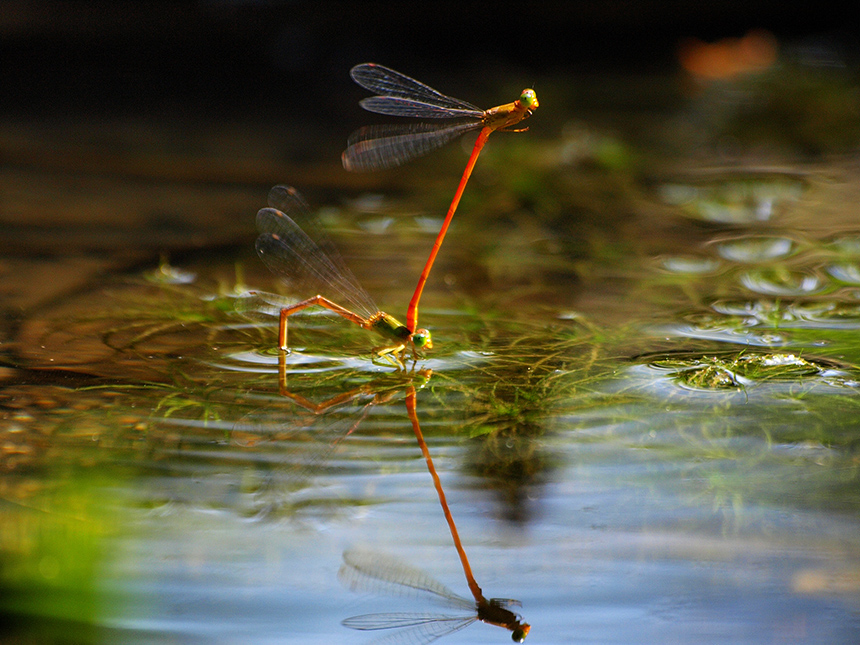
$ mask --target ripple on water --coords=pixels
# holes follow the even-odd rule
[[[745,175],[736,173],[711,176],[664,183],[659,189],[659,195],[664,202],[679,207],[684,214],[694,218],[717,223],[746,224],[771,220],[783,209],[787,208],[799,200],[805,189],[805,182],[798,177],[780,173],[750,172]]]
[[[860,263],[847,261],[831,264],[825,269],[830,276],[839,282],[850,285],[860,285]]]
[[[658,260],[659,264],[662,269],[671,273],[686,275],[705,275],[714,273],[720,268],[721,262],[715,258],[696,256],[666,256]]]
[[[715,353],[677,352],[640,357],[640,361],[657,374],[667,377],[681,387],[697,390],[745,389],[766,383],[777,383],[820,382],[829,386],[856,389],[858,380],[851,370],[822,358],[804,356],[790,352],[765,352],[744,350],[740,352],[719,352]]]
[[[751,291],[764,295],[788,297],[810,295],[820,293],[830,286],[813,271],[788,269],[783,267],[767,267],[769,268],[753,269],[742,273],[739,279],[742,285]]]
[[[759,263],[788,257],[795,251],[796,245],[794,241],[786,237],[750,236],[715,241],[718,255],[727,260],[740,263]]]
[[[786,336],[770,330],[751,329],[743,326],[743,322],[739,321],[733,326],[731,319],[721,322],[716,320],[711,323],[694,324],[681,322],[662,325],[651,327],[649,331],[655,335],[712,341],[762,347],[781,347],[791,345]]]
[[[724,325],[730,325],[733,319],[737,326],[770,328],[778,327],[784,330],[799,329],[845,329],[860,328],[860,303],[851,302],[835,299],[819,299],[794,302],[781,302],[777,300],[754,300],[744,301],[726,300],[716,301],[710,305],[714,312],[725,316]],[[718,324],[718,319],[699,314],[699,319],[713,326]]]
[[[823,329],[860,329],[860,304],[854,303],[848,303],[836,300],[829,300],[804,303],[796,303],[790,307],[804,327]]]
[[[826,246],[827,249],[840,255],[857,257],[860,256],[860,234],[847,234],[845,235],[840,235],[832,239]]]
[[[710,308],[717,314],[742,320],[746,326],[766,325],[770,327],[793,322],[797,319],[797,315],[787,306],[778,300],[764,299],[756,300],[718,300],[711,303]]]
[[[397,371],[396,366],[382,362],[379,358],[375,361],[365,354],[348,355],[328,355],[308,352],[302,347],[295,347],[283,355],[283,365],[289,372],[306,374],[328,372],[341,370],[354,372],[377,373],[381,371]],[[277,373],[281,359],[279,350],[249,347],[233,351],[225,355],[222,360],[207,362],[211,367],[250,374]],[[444,356],[440,356],[430,353],[413,366],[411,361],[406,361],[407,372],[416,369],[437,371],[467,369],[489,361],[492,355],[487,353],[464,350]]]
[[[284,353],[283,358],[284,365],[289,369],[297,370],[307,373],[322,372],[341,369],[362,370],[367,365],[373,365],[369,361],[359,356],[334,356],[309,353],[305,352],[304,348],[296,347]],[[210,365],[223,369],[251,373],[263,373],[276,372],[280,362],[279,350],[273,349],[245,348],[230,353],[225,356],[225,360]]]

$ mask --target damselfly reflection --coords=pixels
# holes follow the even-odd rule
[[[359,428],[375,407],[392,402],[407,389],[412,392],[426,384],[432,372],[424,370],[412,373],[406,378],[403,373],[389,374],[319,402],[314,402],[311,397],[316,388],[309,391],[287,390],[285,378],[281,374],[280,395],[290,400],[291,404],[273,404],[247,415],[234,426],[231,435],[231,443],[245,449],[253,450],[262,476],[255,489],[254,500],[255,516],[267,517],[280,511],[294,509],[299,495],[302,503],[307,503],[306,496],[316,494],[309,482],[314,476],[326,473],[337,448]]]
[[[419,596],[432,600],[458,612],[454,614],[446,614],[419,612],[392,612],[369,614],[348,618],[342,622],[347,627],[359,630],[398,630],[381,640],[386,643],[408,643],[417,645],[428,643],[464,628],[476,621],[509,629],[514,642],[523,643],[531,627],[511,608],[520,606],[520,601],[494,598],[487,599],[475,579],[431,456],[421,430],[417,414],[416,391],[411,384],[407,389],[405,403],[416,437],[432,478],[462,566],[473,600],[460,596],[424,572],[388,555],[356,550],[348,551],[343,555],[344,562],[338,574],[340,581],[351,590],[407,596]]]
[[[407,612],[389,612],[360,615],[344,619],[342,625],[357,630],[399,630],[383,638],[385,643],[408,643],[416,645],[425,644],[458,631],[477,621],[509,629],[514,642],[523,642],[531,627],[510,609],[519,605],[518,601],[501,599],[470,600],[459,595],[423,571],[391,556],[367,551],[351,550],[343,554],[343,563],[338,574],[339,580],[352,591],[377,593],[401,596],[425,598],[457,613]]]

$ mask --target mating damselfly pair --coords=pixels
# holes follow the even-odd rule
[[[315,295],[296,303],[280,307],[278,345],[281,350],[287,350],[287,321],[290,316],[312,306],[322,306],[366,329],[377,332],[386,339],[387,344],[375,350],[375,355],[403,368],[405,357],[419,358],[423,350],[432,348],[431,332],[417,327],[419,301],[434,262],[478,157],[490,134],[495,131],[521,132],[527,129],[514,127],[532,114],[539,104],[534,90],[526,88],[514,102],[483,110],[467,102],[447,96],[414,79],[381,65],[367,63],[353,67],[350,74],[354,81],[376,95],[362,100],[360,104],[365,110],[386,115],[433,120],[363,127],[352,134],[342,157],[344,167],[351,171],[377,170],[394,167],[434,150],[470,131],[480,131],[455,194],[408,306],[405,324],[378,309],[322,234],[308,235],[304,229],[319,230],[305,201],[293,187],[277,186],[270,191],[268,207],[257,212],[257,225],[260,235],[256,243],[257,254],[275,274],[287,280],[296,288]]]

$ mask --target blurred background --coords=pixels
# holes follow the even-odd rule
[[[292,119],[356,117],[352,97],[360,95],[345,73],[356,62],[378,61],[433,84],[448,85],[450,93],[486,93],[499,76],[519,83],[564,74],[574,83],[577,75],[598,70],[663,71],[676,67],[679,43],[691,37],[709,41],[742,36],[752,29],[768,30],[778,41],[796,47],[824,47],[854,57],[858,27],[847,5],[725,0],[705,3],[608,0],[599,2],[536,2],[504,7],[488,2],[210,2],[3,2],[0,20],[4,111],[32,116],[143,114],[153,117],[213,115],[241,119],[282,117],[286,129]]]
[[[713,79],[732,79],[781,64],[804,67],[806,75],[851,70],[857,57],[858,27],[847,6],[759,1],[657,2],[613,0],[597,2],[537,2],[507,8],[494,3],[422,2],[0,2],[0,164],[0,226],[6,227],[9,252],[28,239],[42,250],[78,242],[96,250],[150,246],[150,252],[194,244],[231,243],[253,231],[250,220],[240,230],[235,216],[245,199],[234,200],[236,186],[253,187],[254,194],[284,180],[304,188],[316,200],[315,187],[361,190],[403,187],[404,174],[349,175],[338,159],[348,134],[359,125],[379,121],[356,106],[366,92],[351,82],[347,71],[356,63],[374,61],[393,67],[447,93],[484,107],[501,104],[533,84],[541,97],[540,127],[532,128],[531,139],[556,141],[573,118],[632,137],[643,135],[642,115],[682,111]],[[773,138],[774,118],[786,120],[793,153],[841,152],[854,146],[853,130],[840,134],[858,104],[844,92],[808,102],[807,95],[833,91],[833,85],[792,84],[787,98],[777,84],[754,123],[767,122]],[[220,186],[215,192],[176,194],[177,181]],[[100,200],[110,179],[122,206]],[[62,240],[58,228],[73,224],[92,226]],[[820,117],[825,135],[806,133]],[[146,226],[147,235],[128,235],[134,225]]]
[[[650,74],[680,71],[679,52],[692,39],[712,43],[762,29],[783,47],[814,57],[816,51],[840,65],[855,60],[858,28],[846,3],[821,4],[726,0],[704,3],[609,0],[598,2],[537,2],[508,7],[488,2],[154,2],[0,2],[0,73],[3,85],[0,109],[5,116],[36,120],[140,118],[153,121],[190,123],[209,120],[276,123],[286,142],[282,155],[296,162],[308,157],[338,161],[337,157],[322,154],[329,142],[304,130],[342,140],[354,126],[368,119],[355,105],[364,92],[352,84],[346,72],[357,62],[378,61],[470,102],[500,101],[499,82],[516,87],[545,83],[564,78],[574,92],[579,78],[601,73]],[[578,107],[545,101],[541,134],[550,136],[561,121],[552,115]],[[9,149],[2,154],[5,164],[20,161]]]

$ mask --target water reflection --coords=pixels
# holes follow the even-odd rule
[[[401,596],[408,592],[441,601],[449,609],[457,610],[457,614],[434,614],[410,612],[370,614],[347,619],[343,625],[359,630],[399,629],[391,642],[427,643],[479,621],[508,629],[515,641],[522,642],[531,627],[512,610],[519,602],[485,597],[474,576],[420,426],[417,410],[417,393],[431,381],[432,370],[387,374],[322,400],[313,400],[300,388],[291,388],[289,379],[305,375],[290,372],[290,366],[282,353],[278,368],[279,395],[292,403],[287,408],[271,405],[249,414],[234,425],[230,433],[230,443],[256,454],[254,461],[261,462],[261,449],[265,445],[272,449],[270,458],[278,461],[270,470],[261,469],[260,482],[254,485],[255,519],[271,518],[296,509],[298,491],[311,491],[309,481],[314,474],[326,469],[336,449],[357,432],[376,406],[386,406],[402,395],[411,425],[437,492],[473,601],[461,597],[426,574],[388,556],[360,551],[347,551],[339,577],[346,586],[357,591],[389,591]]]
[[[744,287],[753,292],[769,296],[794,296],[811,295],[823,291],[826,287],[819,276],[809,271],[791,270],[779,266],[751,270],[740,275],[739,280]]]
[[[687,216],[711,222],[725,224],[747,224],[770,221],[785,207],[797,202],[805,190],[805,182],[795,175],[762,172],[739,175],[716,174],[712,177],[691,178],[685,181],[663,183],[658,192],[664,202],[676,206]]]
[[[419,396],[421,420],[476,577],[490,594],[521,597],[543,642],[684,643],[855,642],[858,631],[858,371],[823,359],[860,364],[859,229],[856,216],[858,174],[850,154],[836,162],[845,184],[787,173],[724,173],[676,179],[675,205],[646,203],[651,173],[664,163],[720,162],[705,145],[673,159],[625,133],[663,134],[677,116],[666,113],[581,115],[593,137],[563,154],[589,156],[575,168],[554,163],[550,141],[528,149],[499,145],[450,250],[431,304],[440,347],[425,364],[435,372]],[[95,625],[92,641],[141,642],[329,643],[361,638],[339,624],[345,616],[401,607],[349,608],[355,599],[334,580],[345,546],[378,537],[466,598],[460,616],[478,621],[478,604],[462,577],[401,404],[410,381],[392,373],[383,377],[369,359],[372,334],[332,316],[308,316],[296,330],[286,386],[279,389],[273,327],[237,325],[230,293],[209,285],[231,282],[236,259],[247,265],[254,288],[269,284],[250,248],[246,213],[256,188],[226,192],[214,184],[111,181],[111,177],[55,176],[15,168],[7,177],[13,214],[24,193],[16,187],[38,186],[23,245],[8,235],[2,273],[6,306],[2,398],[2,607],[0,623],[34,625],[20,641],[45,642],[47,615],[63,621],[54,642],[67,642],[75,629],[67,616]],[[400,214],[385,234],[337,240],[364,284],[391,303],[404,302],[427,239],[405,216],[438,214],[437,181],[421,172],[401,178],[399,207],[373,217]],[[167,268],[131,285],[127,271],[150,253],[128,253],[136,238],[146,249],[168,247],[184,274]],[[475,625],[441,642],[508,639],[508,631]],[[333,176],[313,176],[331,203],[373,187],[363,183],[328,192]],[[857,106],[855,86],[807,105]],[[55,217],[69,205],[82,225],[66,231]],[[111,609],[99,592],[113,587],[123,596]],[[803,125],[818,126],[824,112],[806,108]],[[413,553],[447,556],[438,566],[410,558]],[[669,322],[657,337],[641,331],[653,322]],[[629,355],[662,352],[631,368]],[[820,282],[787,297],[809,275]],[[768,296],[750,286],[769,284],[782,290]],[[785,280],[766,272],[775,263],[787,271]],[[610,120],[626,126],[605,135]]]
[[[695,304],[692,311],[677,313],[673,321],[648,326],[656,334],[747,346],[793,348],[816,347],[816,351],[834,342],[833,331],[856,329],[860,324],[858,312],[860,269],[857,259],[860,236],[850,230],[821,239],[795,226],[779,231],[770,228],[776,215],[787,221],[778,223],[783,227],[799,215],[801,208],[790,209],[807,191],[807,181],[794,174],[758,171],[721,171],[662,185],[662,199],[679,207],[685,214],[700,217],[720,225],[723,231],[702,243],[698,254],[672,255],[668,261],[657,255],[661,270],[675,274],[668,280],[658,274],[655,283],[676,286]],[[722,215],[713,216],[717,204],[724,204]],[[763,207],[768,217],[760,217]]]
[[[713,273],[720,268],[720,264],[719,260],[712,258],[705,258],[693,256],[671,256],[659,259],[660,266],[665,270],[671,273],[680,274],[704,275]]]
[[[278,460],[278,466],[271,470],[263,472],[254,492],[256,516],[261,519],[293,507],[293,493],[309,488],[309,481],[314,473],[325,468],[330,457],[340,444],[357,430],[375,407],[389,403],[405,391],[414,397],[415,389],[424,387],[433,373],[429,370],[421,370],[406,374],[387,375],[370,381],[319,402],[314,402],[299,392],[289,389],[287,365],[282,352],[278,371],[279,395],[290,400],[295,405],[289,408],[269,407],[252,412],[234,425],[230,434],[232,443],[246,449],[256,449],[263,443],[272,444],[274,458]]]
[[[818,357],[806,356],[783,352],[761,353],[752,351],[703,353],[682,351],[639,357],[639,360],[647,360],[648,366],[658,372],[665,372],[680,386],[698,390],[741,389],[745,391],[754,386],[765,384],[803,382],[810,386],[818,381],[833,387],[857,388],[856,368]]]
[[[724,240],[716,242],[717,250],[720,256],[727,260],[742,263],[752,263],[763,262],[786,257],[794,251],[796,244],[788,237],[742,236],[738,238]]]
[[[855,262],[846,262],[830,264],[825,270],[836,280],[849,285],[860,285],[860,266]]]
[[[838,254],[854,257],[860,256],[860,234],[846,234],[839,235],[832,239],[828,245],[829,249]]]
[[[443,602],[447,608],[470,612],[465,615],[456,615],[404,612],[391,612],[361,615],[348,618],[343,621],[344,626],[359,630],[399,629],[384,642],[411,643],[427,643],[460,630],[476,621],[509,629],[514,642],[523,643],[531,626],[510,608],[520,606],[519,601],[494,598],[488,600],[475,579],[446,498],[442,485],[423,435],[418,418],[415,388],[410,384],[406,390],[406,406],[415,435],[431,476],[469,587],[474,599],[470,601],[458,595],[424,572],[388,555],[354,550],[345,552],[343,556],[344,563],[337,575],[342,583],[353,591],[367,591],[417,595]]]
[[[337,576],[350,590],[423,597],[450,609],[459,611],[460,615],[410,612],[389,612],[359,615],[345,619],[342,624],[355,630],[369,631],[395,629],[399,630],[383,640],[387,643],[404,643],[425,644],[458,631],[479,620],[485,623],[509,629],[515,642],[523,643],[530,627],[508,608],[520,605],[517,601],[505,599],[486,599],[482,596],[473,602],[457,594],[421,570],[388,555],[363,551],[348,551],[343,554],[343,564]]]

